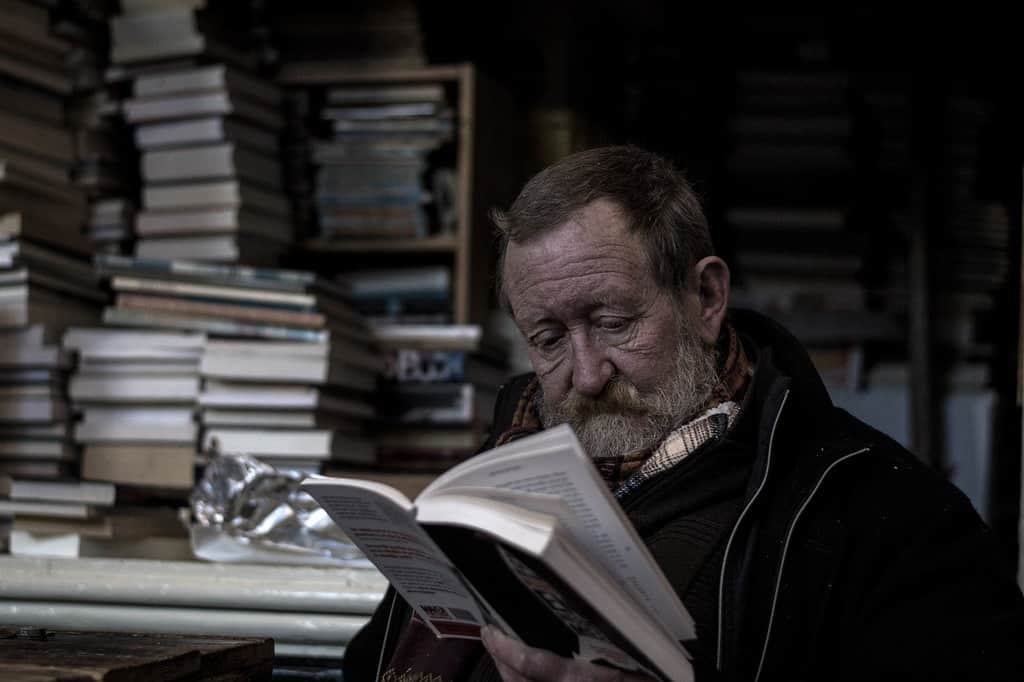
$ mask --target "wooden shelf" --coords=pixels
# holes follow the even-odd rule
[[[381,239],[335,240],[313,239],[304,242],[303,247],[305,251],[321,253],[381,253],[404,252],[416,253],[435,252],[454,252],[457,247],[457,239],[453,234],[433,237],[410,239]]]
[[[455,222],[454,233],[422,239],[331,239],[316,237],[304,242],[298,249],[308,255],[343,255],[334,262],[329,258],[318,258],[325,270],[337,271],[357,266],[360,253],[379,267],[387,267],[392,260],[396,266],[411,266],[419,262],[434,264],[444,262],[451,267],[451,310],[453,323],[462,324],[484,323],[489,311],[493,273],[492,230],[488,212],[491,207],[507,205],[515,196],[523,180],[519,161],[525,145],[517,125],[521,118],[515,101],[505,90],[489,79],[481,76],[473,65],[468,63],[374,70],[355,70],[350,63],[325,61],[298,63],[284,67],[278,75],[278,82],[287,87],[316,89],[337,86],[430,83],[443,84],[447,102],[455,111],[454,159],[446,159],[455,174]]]
[[[438,81],[458,81],[471,67],[460,64],[411,68],[385,69],[358,69],[345,62],[323,61],[301,62],[283,65],[277,79],[279,84],[287,86],[305,86],[350,83],[431,82]]]

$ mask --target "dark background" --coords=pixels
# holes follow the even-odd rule
[[[633,143],[666,155],[682,167],[705,202],[719,253],[734,265],[734,280],[742,285],[745,273],[736,263],[738,240],[725,215],[731,206],[768,199],[789,206],[840,206],[846,217],[844,235],[868,246],[863,267],[858,274],[875,309],[894,312],[902,332],[870,343],[867,359],[909,361],[922,348],[928,348],[927,414],[936,415],[946,373],[958,362],[985,363],[999,397],[990,519],[1011,560],[1015,560],[1019,512],[1021,417],[1017,402],[1021,232],[1022,100],[1019,79],[1019,22],[983,6],[954,5],[925,12],[896,8],[894,3],[831,4],[808,12],[758,11],[708,3],[591,0],[498,2],[381,0],[361,15],[356,3],[275,2],[267,3],[283,61],[357,54],[362,48],[408,50],[407,33],[381,31],[379,7],[415,8],[420,50],[429,64],[471,62],[513,96],[517,108],[507,124],[508,132],[527,141],[521,157],[488,159],[481,167],[510,167],[523,180],[563,153],[601,144]],[[751,74],[767,73],[840,82],[842,102],[828,105],[850,120],[850,133],[841,140],[842,165],[823,173],[805,171],[783,156],[750,173],[737,159],[743,149],[731,121],[751,108],[745,96]],[[940,320],[949,301],[970,292],[990,302],[975,318],[976,333],[986,350],[953,347],[931,332],[915,340],[907,320],[916,303],[926,319]],[[789,97],[786,110],[794,117],[822,115],[822,92],[809,85],[804,110]],[[911,284],[909,252],[915,236],[928,253],[919,288]],[[979,207],[1000,207],[1008,218],[999,229],[966,216]],[[941,454],[941,428],[935,427],[924,459],[940,470],[949,470]],[[989,254],[967,267],[960,261],[980,244]],[[305,34],[287,28],[297,15],[306,17]]]

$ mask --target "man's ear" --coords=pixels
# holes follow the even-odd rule
[[[699,332],[705,343],[709,345],[716,343],[727,312],[730,286],[730,272],[726,263],[718,256],[709,256],[698,261],[694,268],[694,276],[696,292],[699,305]]]

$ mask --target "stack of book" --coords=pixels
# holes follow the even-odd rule
[[[354,306],[372,324],[446,324],[451,322],[451,306],[452,296],[451,271],[446,265],[399,267],[384,269],[356,270],[340,275],[338,279],[348,290]]]
[[[25,328],[0,332],[0,376],[4,377],[0,391],[0,473],[39,478],[57,478],[72,473],[77,457],[70,431],[71,412],[65,392],[66,378],[72,360],[52,340],[53,328],[34,324]]]
[[[89,216],[87,222],[87,231],[97,253],[109,253],[120,254],[129,252],[132,248],[135,218],[137,208],[134,200],[128,197],[111,195],[97,198],[91,202]]]
[[[378,448],[376,464],[383,469],[410,471],[440,471],[474,453],[484,441],[490,423],[498,387],[507,378],[503,354],[482,340],[481,327],[474,325],[378,325],[374,329],[377,340],[387,353],[388,365],[377,399],[376,441]]]
[[[0,513],[13,516],[10,537],[10,554],[24,556],[191,559],[191,552],[185,528],[173,511],[167,508],[120,508],[115,506],[116,486],[110,483],[70,481],[51,482],[0,476]]]
[[[78,83],[87,81],[88,67],[76,67],[76,48],[71,42],[52,33],[50,12],[37,4],[15,0],[5,0],[0,6],[4,18],[0,25],[0,176],[0,216],[18,210],[23,225],[28,222],[34,232],[47,235],[47,243],[61,245],[66,237],[73,247],[81,247],[83,242],[79,235],[86,211],[85,195],[70,181],[70,170],[76,159],[76,141],[68,127],[64,104],[65,98],[75,93]],[[12,236],[6,227],[5,237]]]
[[[200,400],[204,450],[211,453],[241,453],[254,456],[280,470],[319,473],[325,462],[371,463],[376,460],[372,442],[365,435],[365,423],[374,416],[371,397],[381,365],[380,356],[341,336],[319,342],[242,341],[208,340],[203,351],[201,369],[205,384]]]
[[[138,188],[138,161],[130,130],[125,124],[121,113],[117,82],[77,96],[69,105],[69,118],[76,144],[76,161],[73,173],[74,181],[88,195],[89,205],[86,231],[97,252],[123,253],[131,251],[132,245]]]
[[[313,470],[326,459],[373,460],[372,447],[362,436],[362,422],[373,416],[371,398],[383,361],[361,316],[351,308],[343,289],[308,272],[171,261],[153,261],[106,255],[97,258],[99,273],[108,278],[117,300],[104,311],[104,322],[113,325],[205,333],[208,338],[195,346],[195,369],[205,382],[197,397],[203,429],[199,443],[204,451],[252,454],[276,465]]]
[[[280,566],[164,560],[85,558],[73,561],[44,557],[1,556],[0,563],[0,619],[8,626],[27,625],[59,630],[72,623],[81,630],[103,632],[148,632],[273,637],[275,653],[280,659],[329,661],[336,669],[347,644],[375,610],[389,584],[376,570],[354,570],[348,567]],[[320,666],[277,667],[294,679],[338,677]],[[238,675],[236,679],[259,679],[260,676]]]
[[[110,482],[142,489],[189,491],[194,484],[197,459],[197,427],[194,416],[199,392],[199,361],[204,339],[203,334],[80,327],[73,327],[64,335],[63,346],[77,353],[80,362],[69,384],[69,393],[80,420],[75,425],[75,439],[82,446],[81,475],[83,479]]]
[[[97,250],[118,252],[130,247],[131,223],[121,218],[138,190],[137,161],[130,134],[120,115],[119,82],[107,82],[101,75],[106,62],[109,39],[108,27],[110,8],[102,4],[69,3],[60,7],[55,27],[74,44],[78,69],[87,68],[90,78],[79,78],[77,90],[67,103],[67,120],[74,143],[72,178],[75,184],[86,193],[89,202],[88,233]]]
[[[112,59],[132,80],[132,96],[123,102],[124,119],[133,126],[136,146],[141,150],[142,206],[135,218],[138,257],[274,264],[293,239],[291,209],[283,193],[278,137],[283,125],[280,90],[270,81],[257,75],[255,60],[246,53],[224,47],[207,11],[194,9],[195,1],[166,6],[137,8],[111,19]]]
[[[849,151],[856,121],[847,99],[847,78],[839,71],[808,67],[789,70],[742,70],[738,78],[735,114],[731,121],[732,153],[728,160],[730,202],[724,216],[736,243],[734,262],[737,278],[733,304],[760,310],[781,320],[806,344],[815,347],[851,349],[869,341],[888,340],[901,337],[897,322],[872,309],[864,282],[871,243],[869,231],[848,207],[854,203],[858,164]]]
[[[78,232],[76,223],[47,222],[36,211],[46,200],[43,192],[30,204],[27,187],[33,184],[27,177],[24,202],[29,211],[11,210],[0,216],[0,376],[4,377],[0,397],[0,472],[39,477],[56,477],[73,473],[77,455],[68,428],[69,412],[66,395],[67,376],[73,360],[59,348],[60,335],[69,324],[97,323],[105,295],[100,292],[94,271],[86,258],[89,246]],[[11,198],[13,185],[4,184],[0,192],[4,198]]]
[[[315,171],[311,159],[312,130],[309,124],[312,95],[309,89],[289,88],[284,90],[283,108],[285,124],[280,140],[285,192],[290,201],[296,232],[296,241],[305,241],[318,233],[313,180]]]
[[[77,472],[77,452],[71,432],[71,411],[66,392],[67,376],[74,360],[59,348],[60,335],[68,324],[96,322],[104,299],[90,264],[91,246],[81,233],[87,206],[85,193],[71,181],[71,171],[77,161],[79,139],[72,133],[65,105],[68,98],[97,83],[98,71],[88,39],[75,19],[76,7],[47,8],[46,3],[2,0],[0,27],[0,474],[35,479],[54,479],[72,476]],[[37,514],[33,500],[21,498],[0,503],[0,522],[19,509],[19,514]]]
[[[59,223],[78,232],[85,219],[85,194],[93,195],[107,190],[119,180],[112,164],[119,153],[105,127],[97,94],[101,85],[100,69],[103,51],[102,10],[84,3],[65,3],[51,12],[37,3],[7,0],[2,5],[5,20],[0,30],[4,46],[0,52],[0,151],[7,172],[28,176],[47,187],[45,200],[34,210],[45,215],[49,223]]]
[[[314,142],[312,149],[313,164],[319,168],[316,177],[316,199],[320,237],[335,239],[388,238],[415,238],[454,232],[454,156],[446,162],[444,148],[450,148],[455,125],[443,86],[436,83],[407,85],[383,85],[333,86],[327,89],[325,104],[320,114],[329,126],[331,138]]]
[[[945,218],[934,238],[934,257],[931,266],[933,272],[942,274],[937,299],[936,334],[958,360],[991,359],[1003,333],[1003,315],[996,303],[1001,293],[1018,286],[1015,281],[1012,232],[1019,231],[1020,221],[999,197],[1001,193],[983,173],[984,156],[983,137],[993,127],[994,112],[990,105],[963,92],[958,92],[949,97],[943,119],[946,123],[944,161],[940,174],[945,200]]]

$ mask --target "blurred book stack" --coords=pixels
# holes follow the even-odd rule
[[[0,378],[0,473],[41,480],[72,476],[77,472],[77,453],[69,426],[71,413],[66,394],[67,375],[74,360],[59,348],[59,337],[67,325],[97,321],[104,299],[90,264],[91,246],[81,233],[86,213],[86,194],[70,180],[76,157],[76,140],[67,122],[66,99],[95,83],[98,72],[78,39],[68,15],[35,3],[7,0],[0,3],[0,174]]]
[[[135,218],[138,257],[274,264],[293,239],[291,208],[283,193],[278,137],[283,126],[280,89],[258,73],[259,55],[243,27],[249,26],[245,8],[211,4],[184,2],[134,7],[111,19],[111,58],[122,78],[130,81],[131,96],[122,103],[124,119],[134,128],[135,145],[140,149],[141,208]]]
[[[896,320],[872,308],[864,280],[871,241],[861,222],[861,217],[851,212],[858,183],[858,165],[848,150],[854,134],[854,116],[848,103],[846,76],[833,70],[810,67],[802,69],[741,71],[738,77],[735,114],[731,122],[732,153],[727,162],[730,203],[724,216],[736,243],[735,260],[737,283],[730,303],[764,312],[778,319],[809,347],[828,377],[843,378],[842,384],[858,383],[860,348],[864,343],[901,337]]]
[[[343,289],[308,272],[102,256],[97,259],[100,274],[108,278],[117,300],[103,314],[108,325],[197,332],[207,335],[195,348],[197,398],[201,428],[198,444],[204,452],[248,453],[280,467],[314,471],[326,460],[373,461],[372,444],[363,437],[363,422],[373,416],[372,395],[383,364],[364,321],[352,308]]]
[[[320,237],[326,239],[405,239],[452,233],[455,228],[454,193],[454,116],[442,84],[425,82],[417,84],[368,84],[338,85],[328,87],[320,114],[327,128],[327,138],[312,142],[312,163],[316,168],[315,193]]]
[[[70,2],[57,5],[54,29],[75,45],[75,65],[84,74],[78,78],[76,90],[67,103],[67,119],[74,145],[74,157],[71,175],[74,183],[85,192],[88,199],[87,233],[96,251],[121,252],[130,249],[133,216],[138,186],[137,157],[130,134],[120,114],[120,95],[117,83],[108,83],[104,76],[109,54],[109,18],[115,7],[113,2],[98,3]]]
[[[858,106],[860,129],[856,148],[860,150],[860,162],[864,170],[857,203],[879,247],[872,250],[877,256],[867,264],[866,281],[872,284],[869,294],[894,318],[907,320],[911,289],[908,268],[911,230],[910,213],[915,190],[914,179],[912,134],[911,77],[905,73],[885,71],[872,71],[856,75],[855,86],[859,97]],[[897,344],[877,345],[873,354],[878,362],[903,361],[907,351],[905,340],[901,339]]]
[[[312,108],[310,91],[306,89],[286,88],[283,95],[283,113],[285,122],[280,141],[285,191],[290,203],[296,229],[296,242],[302,242],[316,235],[318,231],[316,210],[314,180],[315,169],[312,162],[311,148],[313,137],[309,119]]]
[[[376,466],[385,470],[413,472],[438,472],[475,453],[487,436],[498,388],[507,378],[504,353],[485,339],[478,325],[380,325],[374,326],[374,333],[388,359],[385,377],[377,394],[377,415],[375,434],[378,449]]]
[[[931,265],[938,287],[936,298],[936,335],[956,361],[991,361],[999,338],[1005,331],[1004,311],[997,310],[996,302],[1006,287],[1012,271],[1012,220],[1006,204],[1000,200],[1000,188],[983,176],[983,135],[991,127],[993,112],[985,103],[958,91],[947,98],[945,114],[945,161],[941,173],[946,217],[934,239],[934,255]]]
[[[189,491],[195,482],[197,431],[194,415],[199,392],[199,360],[204,338],[202,334],[194,333],[89,327],[71,327],[64,336],[63,347],[78,354],[79,362],[68,387],[78,420],[75,425],[75,439],[82,447],[81,477],[86,480],[109,482],[138,489],[144,497],[156,498],[168,491],[179,498]]]
[[[116,487],[113,483],[82,481],[44,481],[0,476],[0,514],[8,513],[13,516],[10,537],[10,553],[17,556],[80,558],[85,557],[184,559],[192,556],[184,526],[170,508],[115,507]]]
[[[79,248],[84,245],[79,233],[84,222],[86,207],[85,195],[71,182],[70,172],[76,160],[75,140],[67,123],[65,99],[75,93],[79,81],[88,82],[88,66],[76,67],[74,57],[77,52],[72,42],[53,34],[50,11],[36,4],[17,0],[3,0],[0,4],[3,20],[0,24],[0,171],[0,213],[21,212],[22,234],[29,230],[38,235],[45,235],[47,244],[60,246],[65,238]]]
[[[0,393],[0,475],[6,474],[51,480],[76,474],[78,458],[70,427],[72,415],[66,392],[67,375],[72,365],[72,358],[58,347],[53,326],[33,325],[18,329],[0,331],[0,373],[4,378]]]

